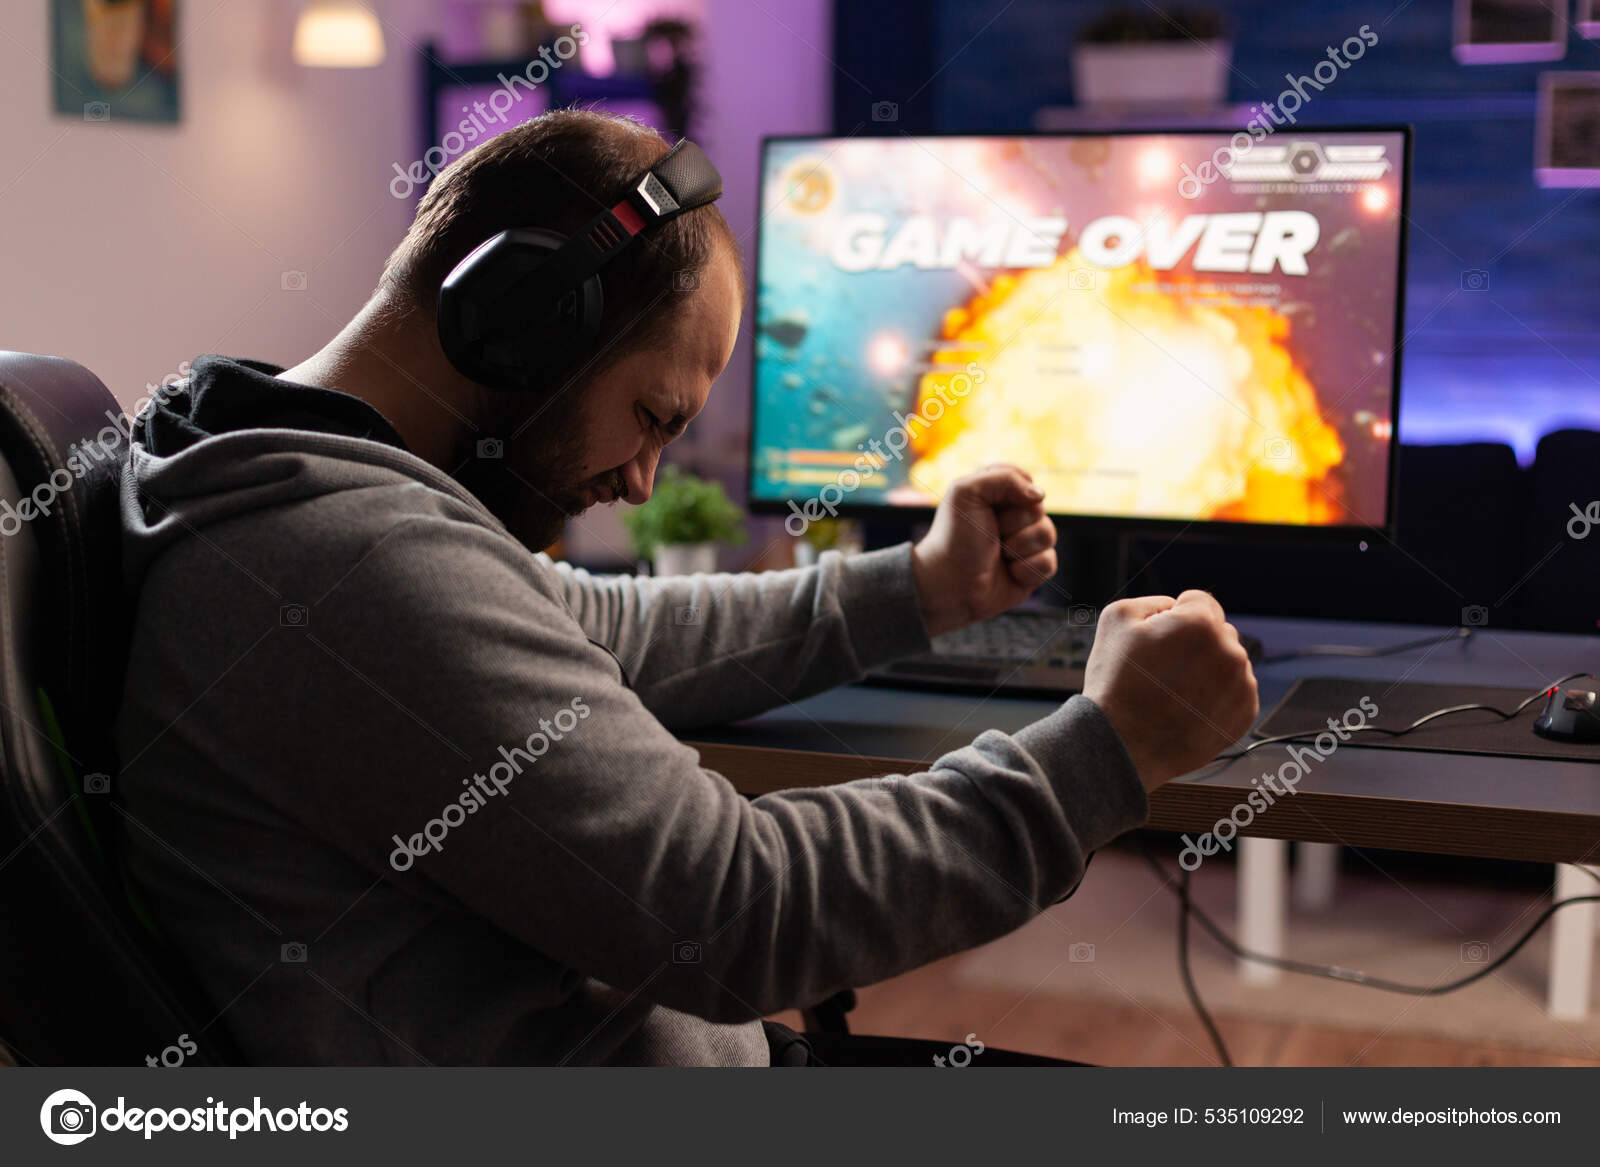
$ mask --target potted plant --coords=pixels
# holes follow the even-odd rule
[[[1083,29],[1073,55],[1074,90],[1077,101],[1084,105],[1220,105],[1226,100],[1232,49],[1222,16],[1211,9],[1182,6],[1159,7],[1117,7],[1090,21]]]
[[[826,550],[836,549],[846,554],[861,551],[863,543],[857,524],[849,520],[834,518],[820,518],[808,523],[803,533],[797,540],[794,547],[796,566],[810,566],[816,563],[821,553]]]
[[[651,559],[655,575],[678,575],[715,571],[718,543],[742,544],[745,538],[742,512],[732,503],[719,483],[696,477],[673,465],[661,470],[649,501],[623,512],[620,518],[640,558]]]

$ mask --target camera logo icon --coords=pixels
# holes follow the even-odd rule
[[[280,606],[280,626],[292,628],[303,628],[308,624],[309,610],[305,605],[296,603],[288,603]]]
[[[479,459],[490,460],[502,459],[504,455],[504,445],[503,440],[496,438],[487,438],[479,440],[476,444],[476,455]]]
[[[886,101],[873,102],[871,109],[871,120],[880,123],[894,122],[898,121],[898,103]]]
[[[1485,606],[1475,604],[1466,606],[1462,610],[1461,621],[1464,626],[1473,627],[1482,627],[1488,624],[1488,610]]]
[[[308,283],[307,274],[303,271],[292,270],[281,273],[281,290],[292,292],[302,292],[307,290]]]
[[[1490,277],[1487,271],[1480,269],[1467,269],[1461,273],[1460,284],[1462,291],[1487,291],[1490,287]]]
[[[679,625],[696,625],[701,623],[701,610],[698,606],[687,605],[676,607],[674,614],[674,622]]]
[[[76,1145],[95,1134],[97,1127],[97,1110],[94,1103],[83,1093],[70,1089],[61,1089],[48,1096],[41,1107],[40,1120],[42,1130],[51,1141],[61,1145]]]
[[[282,963],[305,963],[308,955],[307,945],[302,942],[288,942],[281,945],[280,958]]]
[[[93,101],[84,104],[84,121],[89,122],[108,122],[110,118],[110,103],[99,101]]]
[[[1093,943],[1079,942],[1071,945],[1069,949],[1069,961],[1073,963],[1087,963],[1094,962],[1096,958],[1096,947]]]
[[[1091,268],[1073,268],[1068,273],[1068,286],[1071,291],[1093,291],[1097,286],[1097,273]]]
[[[702,946],[700,942],[688,940],[679,940],[672,946],[672,963],[677,964],[697,964],[701,962],[702,954]]]
[[[110,776],[103,772],[93,772],[85,775],[83,779],[83,789],[85,794],[106,794],[110,793],[111,781]]]
[[[1482,964],[1488,961],[1490,954],[1490,948],[1487,943],[1480,941],[1469,941],[1461,945],[1461,962],[1467,964]]]
[[[1098,612],[1094,607],[1086,605],[1074,605],[1068,611],[1068,619],[1071,624],[1077,626],[1087,626],[1096,624],[1098,619]]]
[[[679,292],[696,291],[700,286],[700,277],[698,272],[692,269],[684,269],[674,272],[674,289]]]
[[[1265,457],[1267,461],[1285,463],[1293,460],[1293,444],[1287,437],[1277,436],[1267,440],[1265,444]]]

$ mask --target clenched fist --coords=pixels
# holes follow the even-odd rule
[[[1043,492],[1034,485],[1030,476],[1015,466],[996,464],[956,479],[941,501],[928,534],[913,548],[913,564],[919,603],[930,637],[1006,611],[1022,601],[1057,571],[1056,529],[1044,510]]]
[[[1120,734],[1147,791],[1200,766],[1245,734],[1259,713],[1257,683],[1245,648],[1214,597],[1203,591],[1185,591],[1176,598],[1149,596],[1114,602],[1102,612],[1086,672],[1083,694],[1096,702]]]

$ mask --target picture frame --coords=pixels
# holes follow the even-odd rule
[[[1549,71],[1540,76],[1536,124],[1535,179],[1542,187],[1600,187],[1600,72]]]
[[[135,121],[176,124],[180,119],[180,39],[177,34],[179,0],[45,0],[50,4],[51,66],[54,112],[89,122]]]
[[[1597,10],[1596,0],[1578,0],[1574,27],[1581,36],[1590,39],[1600,38],[1600,10]]]
[[[1471,65],[1536,62],[1560,60],[1567,54],[1567,0],[1552,4],[1547,0],[1455,0],[1453,23],[1453,55],[1458,62]]]

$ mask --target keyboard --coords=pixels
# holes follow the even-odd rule
[[[1088,606],[1065,609],[1017,609],[932,639],[930,652],[896,661],[869,672],[861,683],[889,687],[933,690],[967,694],[1062,699],[1082,691],[1085,668],[1094,640],[1098,612]],[[1253,662],[1262,659],[1262,645],[1254,636],[1240,637]]]
[[[1064,698],[1082,690],[1084,670],[1094,637],[1096,612],[1087,608],[1064,610],[1017,609],[932,639],[930,652],[896,661],[870,672],[864,680],[867,684],[969,693]]]

